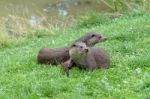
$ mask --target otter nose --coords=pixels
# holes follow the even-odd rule
[[[104,37],[103,40],[106,41],[107,39],[107,37]]]
[[[86,51],[84,52],[88,52],[88,48],[83,49]]]

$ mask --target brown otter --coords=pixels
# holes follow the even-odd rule
[[[72,67],[74,63],[80,68],[82,68],[88,70],[93,70],[97,68],[104,68],[104,69],[109,67],[110,63],[110,59],[108,53],[103,49],[102,48],[88,47],[85,43],[81,42],[75,42],[72,46],[69,51],[70,59],[67,61],[63,63],[64,70],[68,77],[69,75],[69,68],[71,68]]]
[[[45,64],[55,64],[67,61],[69,58],[69,50],[72,45],[69,45],[69,46],[62,48],[43,48],[39,51],[37,59],[38,61],[38,63]],[[103,36],[99,33],[95,32],[90,32],[88,33],[82,37],[76,40],[75,40],[73,44],[76,42],[80,41],[84,42],[87,46],[93,46],[97,43],[106,41],[107,39],[107,38]]]

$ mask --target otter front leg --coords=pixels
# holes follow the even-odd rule
[[[85,67],[87,71],[94,71],[92,70],[96,69],[96,63],[93,61],[88,61]]]
[[[91,72],[95,69],[94,68],[90,66],[86,66],[86,71],[90,71],[88,72],[92,71]]]
[[[67,76],[68,78],[69,76],[69,69],[71,69],[73,65],[73,63],[74,63],[72,59],[70,57],[70,59],[66,61],[62,64],[63,66],[64,71]]]

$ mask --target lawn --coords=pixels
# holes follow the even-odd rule
[[[0,99],[40,99],[38,98],[46,99],[50,98],[55,99],[114,99],[150,99],[150,46],[150,14],[146,13],[145,14],[131,15],[124,17],[117,18],[106,22],[81,28],[75,28],[69,29],[64,32],[58,31],[60,32],[55,35],[44,37],[40,37],[30,38],[18,43],[5,48],[0,48]],[[60,65],[56,66],[44,65],[37,64],[37,60],[36,59],[39,49],[43,47],[61,47],[65,46],[69,44],[89,31],[93,31],[100,32],[108,38],[108,41],[104,43],[98,44],[95,46],[105,48],[111,56],[111,68],[104,70],[96,70],[92,72],[88,72],[77,68],[73,68],[70,72],[70,78],[67,78],[64,74],[62,69]]]

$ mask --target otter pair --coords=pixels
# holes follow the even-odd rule
[[[79,45],[76,43],[80,42],[82,46],[87,47],[91,47],[98,43],[103,42],[107,40],[107,38],[103,36],[99,33],[95,32],[90,32],[86,34],[82,37],[76,40],[70,45],[66,47],[62,48],[43,48],[39,51],[37,59],[38,59],[38,63],[45,64],[49,64],[56,65],[56,64],[65,62],[64,64],[68,63],[67,64],[68,64],[70,59],[70,54],[69,56],[70,49],[72,49],[75,44],[78,46],[80,46],[80,43]],[[66,65],[65,69],[66,68],[70,68]],[[74,62],[70,62],[71,64]],[[70,63],[69,65],[71,66]],[[90,62],[89,64],[91,64]]]

